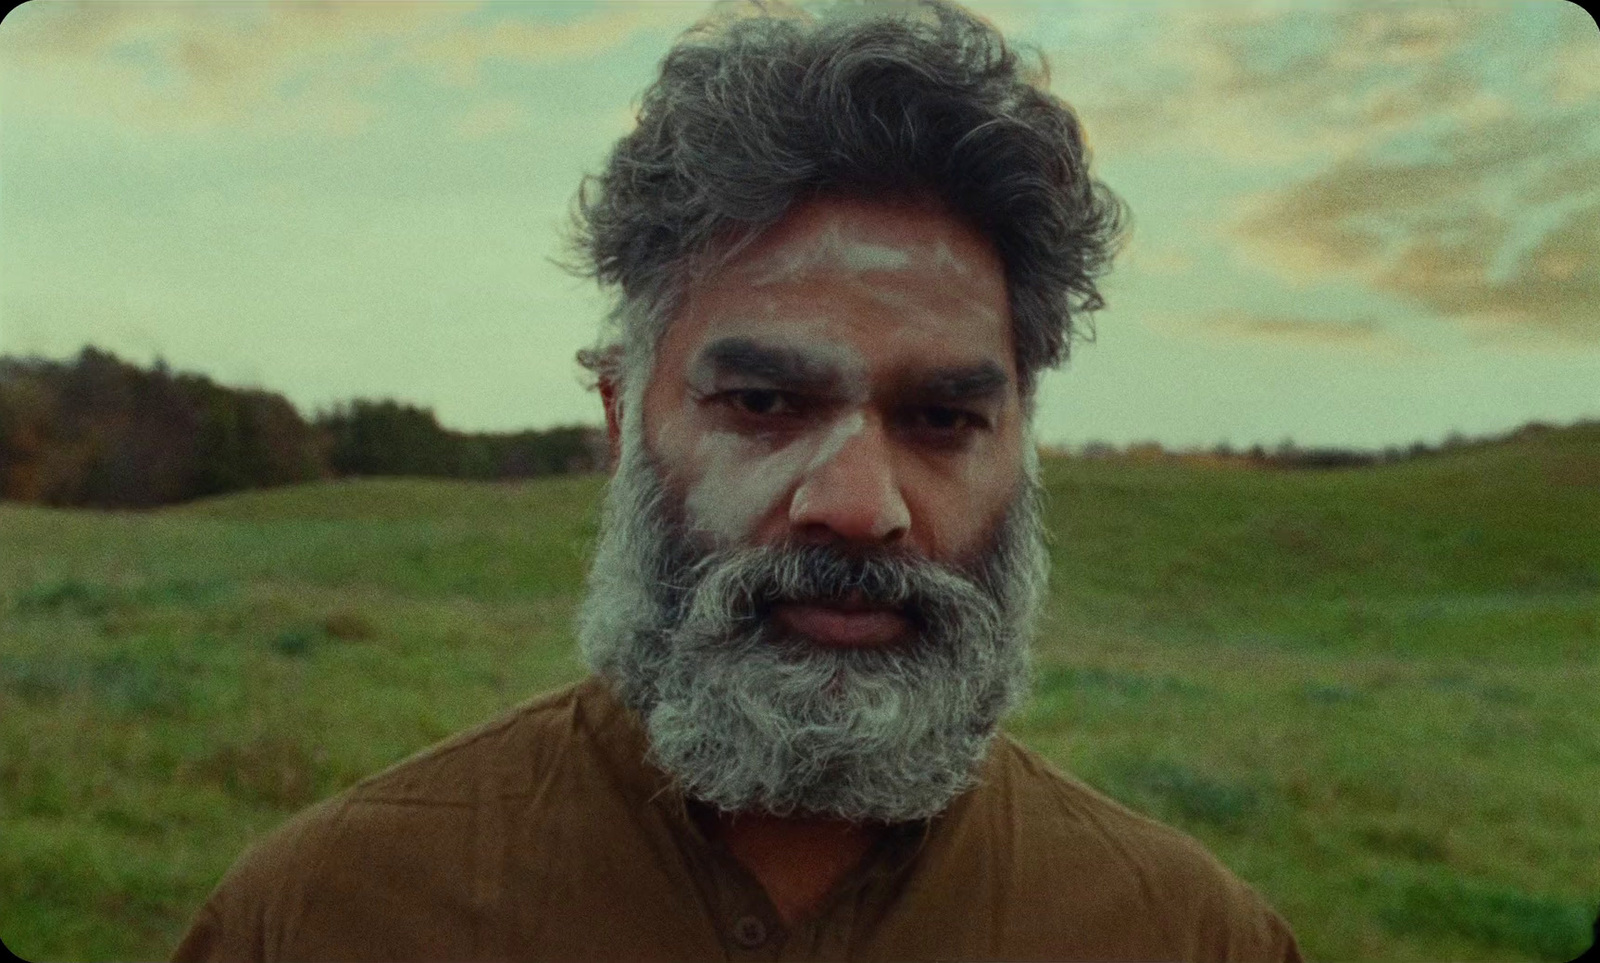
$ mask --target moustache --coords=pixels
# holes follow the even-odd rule
[[[847,609],[887,609],[904,616],[918,633],[953,619],[961,602],[979,591],[972,576],[905,550],[846,551],[827,544],[790,545],[786,544],[711,553],[694,566],[693,584],[699,586],[689,607],[709,616],[712,608],[725,618],[766,622],[778,604],[818,604]]]

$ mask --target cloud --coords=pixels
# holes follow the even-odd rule
[[[1139,311],[1139,323],[1166,335],[1214,344],[1220,340],[1240,344],[1309,349],[1351,349],[1369,356],[1413,357],[1424,351],[1414,339],[1398,336],[1384,319],[1368,313],[1354,312],[1347,316],[1309,313],[1295,310],[1190,308],[1178,309],[1152,307]]]
[[[1472,75],[1473,51],[1508,8],[1502,6],[1428,0],[1409,3],[1359,3],[1335,6],[1259,0],[1226,4],[1172,4],[1131,8],[1148,13],[1123,25],[1121,45],[1114,42],[1056,57],[1073,65],[1072,78],[1060,92],[1083,112],[1098,151],[1110,155],[1179,148],[1243,164],[1284,165],[1352,150],[1400,132],[1421,119],[1454,110],[1470,110],[1480,91]]]
[[[220,128],[346,132],[361,128],[374,112],[364,95],[386,73],[384,46],[455,14],[442,5],[373,3],[197,4],[66,1],[25,5],[28,16],[8,18],[0,32],[0,55],[13,96],[7,102],[7,115],[40,114],[57,123],[72,117],[108,121],[128,130],[164,133]]]
[[[1139,234],[1131,234],[1125,247],[1117,256],[1117,268],[1119,272],[1131,271],[1150,276],[1179,277],[1190,274],[1198,269],[1198,262],[1193,252],[1171,244],[1163,244],[1149,241]]]
[[[601,2],[583,16],[555,23],[508,17],[471,29],[452,30],[415,44],[414,51],[417,60],[432,67],[452,83],[465,84],[476,81],[482,69],[493,62],[549,64],[555,62],[583,60],[617,48],[644,32],[675,33],[690,26],[708,7],[682,3],[633,3]]]
[[[383,109],[382,84],[397,77],[416,76],[444,88],[470,88],[489,64],[547,65],[596,57],[621,46],[644,30],[672,31],[687,25],[701,8],[695,5],[597,3],[572,16],[546,8],[459,2],[319,2],[182,4],[99,0],[35,0],[7,18],[0,32],[0,65],[5,69],[9,113],[30,108],[56,117],[70,111],[161,131],[216,128],[348,130],[358,128]],[[469,134],[483,124],[482,117],[462,121]]]
[[[1575,40],[1561,45],[1543,62],[1532,65],[1532,69],[1544,74],[1542,85],[1552,92],[1556,103],[1564,106],[1592,102],[1600,98],[1600,42],[1592,35],[1580,40]],[[1581,18],[1585,15],[1574,5],[1568,5],[1567,12]],[[1590,28],[1595,27],[1592,18]]]
[[[1171,16],[1146,39],[1138,69],[1110,66],[1101,87],[1086,86],[1078,102],[1099,152],[1113,156],[1198,156],[1273,186],[1227,198],[1213,230],[1238,264],[1302,288],[1331,279],[1351,282],[1410,304],[1478,333],[1530,330],[1586,341],[1600,336],[1600,57],[1600,39],[1591,20],[1575,5],[1423,3],[1359,3],[1335,6],[1259,2],[1163,8]]]
[[[1532,114],[1511,111],[1456,126],[1430,140],[1427,160],[1408,160],[1365,153],[1346,157],[1308,178],[1255,196],[1232,228],[1248,258],[1302,284],[1332,276],[1356,280],[1429,309],[1436,314],[1489,332],[1506,325],[1530,326],[1581,340],[1600,338],[1600,136],[1600,119],[1571,107]]]
[[[1592,343],[1600,342],[1600,203],[1590,203],[1567,213],[1528,250],[1517,255],[1513,268],[1500,277],[1487,255],[1497,251],[1495,231],[1468,232],[1456,239],[1431,234],[1412,241],[1393,262],[1376,269],[1376,280],[1382,287],[1411,297],[1442,313],[1487,326],[1490,331],[1509,325],[1530,327]]]
[[[1200,322],[1206,331],[1244,338],[1295,342],[1307,344],[1322,344],[1371,345],[1382,338],[1381,327],[1376,320],[1369,318],[1327,320],[1287,315],[1267,315],[1247,313],[1214,314]]]

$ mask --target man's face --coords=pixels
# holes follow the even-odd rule
[[[931,559],[951,561],[975,550],[998,522],[1021,478],[1023,437],[1007,295],[1001,263],[988,240],[950,216],[922,209],[832,199],[799,207],[692,294],[664,336],[643,402],[643,431],[669,487],[684,500],[689,526],[722,544],[769,545],[788,539],[866,549],[893,545]]]
[[[604,525],[578,630],[585,656],[646,722],[654,759],[696,797],[724,809],[892,821],[932,816],[970,783],[1001,717],[1026,692],[1027,640],[1046,573],[1035,471],[1025,451],[1002,266],[982,236],[940,212],[851,201],[824,201],[798,208],[691,293],[661,341],[649,380],[628,396],[621,424],[621,461],[607,497]]]

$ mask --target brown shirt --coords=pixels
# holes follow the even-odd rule
[[[1285,921],[1190,837],[1141,817],[1064,774],[1008,737],[996,739],[980,784],[932,821],[896,827],[808,920],[786,928],[756,879],[717,844],[708,843],[669,778],[645,761],[646,733],[603,682],[589,678],[434,747],[296,816],[239,860],[210,897],[175,953],[175,960],[714,960],[891,959],[1300,960]]]

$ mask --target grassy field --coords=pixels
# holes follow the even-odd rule
[[[1311,958],[1409,960],[1569,959],[1585,947],[1600,893],[1600,431],[1593,427],[1377,469],[1293,473],[1110,462],[1046,461],[1055,561],[1052,610],[1040,643],[1038,699],[1009,725],[1023,740],[1111,795],[1195,834],[1282,910]],[[265,491],[144,514],[72,512],[0,504],[0,939],[30,960],[164,959],[209,890],[246,845],[296,810],[448,734],[582,674],[568,628],[595,530],[598,476],[516,485],[380,480]]]

